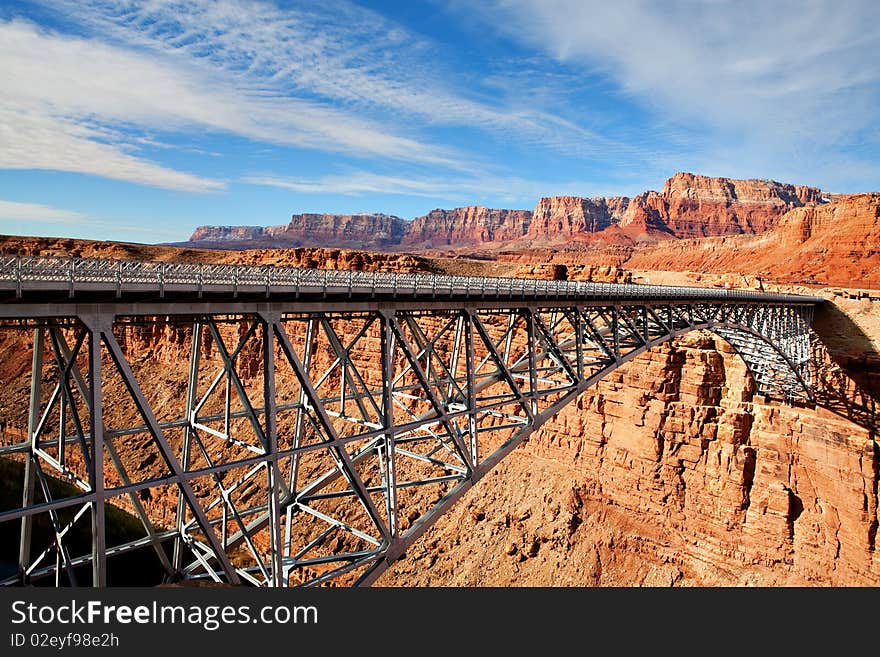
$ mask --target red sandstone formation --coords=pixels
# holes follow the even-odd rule
[[[270,247],[351,247],[363,249],[389,247],[399,243],[403,232],[403,220],[395,216],[380,214],[363,214],[347,215],[305,213],[292,215],[290,223],[286,225],[265,227],[253,226],[198,226],[188,241],[189,245],[221,248]]]
[[[776,228],[758,236],[738,236],[669,242],[632,251],[622,265],[629,269],[715,272],[739,272],[787,282],[812,282],[849,286],[880,287],[880,193],[846,196],[827,204],[792,209],[780,219]]]
[[[300,246],[319,247],[331,246],[342,247],[353,247],[365,249],[383,247],[398,244],[403,233],[403,221],[398,217],[380,214],[335,215],[325,214],[294,214],[289,225],[283,234],[285,239],[295,242]]]
[[[877,489],[879,456],[876,439],[865,429],[820,411],[762,404],[753,399],[753,384],[743,365],[722,340],[694,334],[679,343],[648,352],[604,380],[564,410],[478,484],[379,580],[382,585],[507,586],[716,586],[839,585],[876,586],[880,583],[880,558],[874,548],[878,519]]]
[[[628,198],[613,198],[609,199],[599,198],[592,199],[568,196],[555,197],[541,198],[538,202],[528,234],[529,239],[536,238],[553,241],[564,241],[585,233],[596,233],[618,222],[628,203]]]
[[[761,233],[774,226],[784,213],[795,207],[823,202],[820,190],[808,187],[788,185],[767,180],[733,180],[725,178],[714,178],[686,173],[678,173],[668,180],[659,194],[648,192],[642,196],[646,205],[656,209],[661,219],[675,235],[681,238]]]
[[[438,209],[409,221],[382,214],[351,215],[309,214],[294,215],[288,226],[254,227],[203,226],[196,229],[187,245],[221,248],[301,246],[363,248],[403,248],[413,250],[471,251],[478,249],[497,252],[500,248],[526,248],[563,244],[587,247],[598,245],[634,245],[674,237],[682,238],[760,233],[774,226],[782,215],[792,208],[825,202],[819,189],[764,180],[736,180],[678,173],[666,182],[661,192],[649,191],[635,197],[602,197],[588,198],[565,196],[540,198],[535,211],[493,209],[475,206],[446,210]]]
[[[198,226],[191,236],[189,241],[193,243],[211,242],[250,242],[278,236],[284,232],[287,226],[282,225],[265,227],[255,226]]]
[[[824,202],[821,191],[814,188],[784,184],[766,180],[736,180],[678,173],[666,181],[661,192],[648,191],[631,199],[624,197],[597,198],[560,197],[542,198],[538,203],[528,236],[547,242],[568,243],[579,238],[588,243],[635,244],[673,237],[681,238],[761,233],[773,227],[784,213],[793,208]],[[604,234],[600,240],[587,235],[596,233]]]
[[[532,219],[532,212],[525,210],[492,209],[476,206],[471,206],[448,210],[436,209],[424,216],[415,218],[407,225],[400,241],[401,246],[424,249],[473,246],[489,243],[501,243],[521,240],[528,230]]]

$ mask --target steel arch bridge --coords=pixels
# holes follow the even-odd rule
[[[680,287],[162,263],[40,257],[5,256],[0,267],[0,333],[30,360],[28,403],[19,410],[27,429],[5,432],[0,457],[18,464],[22,503],[0,509],[0,528],[17,543],[17,561],[2,582],[106,586],[125,580],[125,554],[150,561],[160,583],[192,579],[265,586],[371,583],[468,489],[559,410],[612,371],[643,352],[690,331],[707,329],[729,342],[746,364],[760,393],[787,402],[811,402],[810,325],[819,297]],[[144,357],[138,340],[171,345],[164,361]],[[129,531],[121,534],[110,520],[127,511]]]

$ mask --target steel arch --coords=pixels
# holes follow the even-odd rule
[[[624,363],[685,333],[706,328],[727,340],[746,363],[759,392],[786,402],[810,402],[810,323],[817,298],[682,288],[544,285],[500,279],[432,281],[405,277],[365,290],[352,275],[342,293],[311,273],[312,296],[280,298],[270,273],[220,272],[236,279],[226,298],[196,299],[170,287],[174,270],[162,269],[162,296],[127,300],[122,274],[140,271],[98,267],[96,287],[62,278],[65,299],[43,297],[58,289],[58,273],[39,273],[36,289],[20,276],[14,294],[0,309],[16,326],[34,330],[27,429],[20,441],[5,439],[0,455],[24,463],[22,506],[0,510],[0,523],[20,523],[18,571],[3,582],[13,584],[54,577],[56,585],[108,585],[108,562],[128,553],[149,554],[167,581],[198,578],[252,585],[370,584],[466,491],[560,409]],[[180,330],[190,357],[158,374],[126,350],[125,331],[156,323]],[[115,539],[108,531],[107,514],[120,505],[139,523],[141,536]],[[242,298],[248,279],[265,286],[265,295]],[[154,267],[137,283],[155,291]],[[34,534],[35,517],[51,529],[44,537]],[[74,489],[57,491],[52,477],[66,479]],[[159,394],[163,385],[181,389],[177,398]],[[288,275],[303,295],[304,274]],[[74,541],[76,531],[88,537],[88,550]]]

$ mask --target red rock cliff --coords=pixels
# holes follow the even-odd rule
[[[764,180],[739,180],[678,173],[666,181],[661,192],[649,191],[634,197],[601,197],[589,198],[570,196],[546,197],[538,201],[535,211],[499,209],[471,206],[447,210],[437,209],[410,221],[383,214],[338,215],[326,214],[295,214],[289,225],[264,228],[244,226],[232,227],[199,227],[190,239],[190,243],[258,243],[262,246],[321,246],[355,248],[391,248],[399,246],[415,249],[517,248],[517,244],[531,248],[534,244],[553,245],[583,242],[631,245],[673,237],[682,238],[762,233],[775,225],[783,214],[792,208],[821,203],[825,199],[819,189]]]
[[[202,226],[197,228],[189,239],[189,243],[201,246],[216,243],[227,245],[239,243],[244,247],[253,246],[274,247],[335,247],[363,249],[385,248],[399,244],[406,223],[398,217],[381,214],[365,214],[345,215],[304,213],[293,215],[289,224],[262,228],[253,226]]]
[[[689,173],[678,173],[666,181],[661,193],[648,192],[642,196],[646,205],[656,209],[661,219],[677,236],[681,238],[761,233],[774,226],[785,212],[795,207],[822,202],[822,193],[818,189],[781,183],[770,180],[737,180],[696,175]]]
[[[817,282],[848,286],[880,286],[880,193],[845,196],[827,204],[794,208],[780,218],[775,228],[760,235],[750,236],[744,235],[666,243],[633,251],[622,265],[628,268],[644,270],[683,270],[707,272],[737,272],[766,277],[785,282]]]
[[[287,225],[262,227],[258,226],[198,226],[189,239],[190,242],[232,242],[260,240],[280,235],[286,230]]]
[[[331,246],[361,248],[373,248],[390,246],[399,243],[404,229],[404,221],[398,217],[381,214],[366,214],[344,215],[303,213],[292,215],[291,221],[283,233],[285,239],[303,246]]]
[[[593,199],[569,196],[543,197],[538,202],[528,234],[529,239],[539,238],[562,241],[587,233],[596,233],[614,224],[618,223],[628,204],[629,199],[622,197],[603,198],[599,197]]]
[[[450,246],[472,246],[521,240],[528,230],[532,219],[532,212],[527,210],[492,209],[478,206],[471,206],[448,210],[436,209],[424,216],[415,218],[406,227],[399,244],[406,246],[425,248],[436,248]]]
[[[650,351],[614,373],[561,412],[470,491],[378,582],[385,585],[523,586],[716,586],[841,585],[877,586],[880,582],[880,558],[874,548],[878,521],[877,487],[880,453],[875,438],[863,428],[823,412],[753,402],[753,384],[743,365],[723,341],[694,333],[679,344]]]

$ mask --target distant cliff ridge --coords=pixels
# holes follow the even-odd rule
[[[286,225],[262,227],[256,226],[199,226],[187,242],[192,245],[227,248],[236,246],[315,247],[368,248],[379,249],[393,247],[400,243],[407,221],[395,216],[382,214],[360,214],[348,215],[305,213],[292,215],[291,222]]]
[[[253,226],[198,226],[190,238],[191,243],[204,241],[211,242],[239,241],[244,240],[256,240],[277,237],[287,229],[287,225],[265,227]]]
[[[450,210],[438,209],[411,220],[384,214],[357,214],[349,215],[306,213],[293,215],[289,224],[278,226],[203,226],[196,229],[187,244],[220,248],[235,248],[239,246],[288,247],[322,247],[456,251],[460,250],[518,248],[528,245],[548,246],[579,243],[636,244],[674,238],[691,238],[761,233],[775,226],[783,214],[794,208],[825,203],[826,199],[820,189],[765,180],[739,180],[678,173],[666,181],[660,192],[648,191],[634,197],[585,197],[563,196],[540,198],[534,211],[467,206]]]
[[[521,240],[527,234],[533,214],[530,210],[493,209],[476,206],[471,206],[448,210],[436,209],[407,223],[400,244],[406,246],[415,246],[425,248],[442,248],[450,246],[469,246]]]

